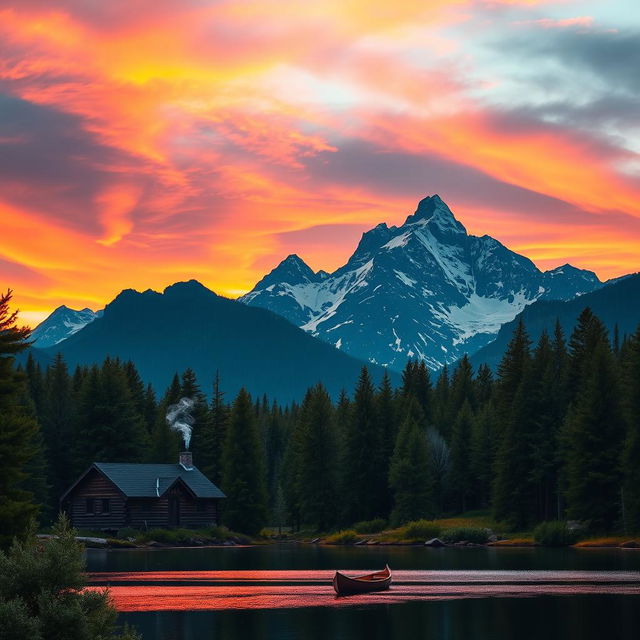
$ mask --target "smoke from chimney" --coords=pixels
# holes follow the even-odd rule
[[[167,409],[166,420],[170,428],[181,433],[184,441],[185,449],[189,448],[193,425],[195,420],[191,414],[191,411],[195,404],[195,402],[192,398],[182,397],[177,404],[170,405]]]

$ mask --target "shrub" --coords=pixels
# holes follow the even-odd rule
[[[139,531],[131,527],[125,527],[117,530],[117,538],[124,540],[135,539],[139,535]]]
[[[486,544],[489,540],[489,532],[486,528],[472,527],[453,527],[442,532],[440,537],[447,543],[453,543],[465,541],[476,544]]]
[[[537,543],[543,546],[556,547],[568,546],[574,544],[577,540],[578,536],[576,532],[569,529],[566,522],[558,521],[550,521],[539,524],[534,530],[534,538]]]
[[[136,544],[130,541],[116,538],[107,538],[107,543],[109,547],[114,548],[135,548]]]
[[[372,520],[359,522],[353,525],[354,530],[358,533],[378,533],[382,531],[386,528],[387,524],[385,520],[381,518],[377,518]]]
[[[87,589],[83,551],[83,546],[74,539],[76,533],[65,516],[60,516],[52,530],[54,537],[44,541],[37,539],[34,524],[23,541],[15,540],[7,552],[0,551],[0,637],[4,639],[23,640],[63,638],[70,640],[90,640],[103,639],[140,640],[140,635],[124,628],[122,632],[117,628],[117,613],[110,599],[108,590]]]
[[[329,536],[325,540],[325,544],[352,544],[356,542],[360,539],[355,530],[349,529],[351,530],[343,530],[335,533]]]
[[[227,527],[223,525],[213,526],[206,530],[207,535],[213,539],[222,541],[226,541],[232,537],[232,533]]]
[[[418,540],[425,541],[440,535],[441,528],[437,523],[424,519],[409,522],[399,529],[399,534],[402,540]]]

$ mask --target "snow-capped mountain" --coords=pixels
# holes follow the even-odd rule
[[[97,318],[101,317],[103,312],[102,310],[95,312],[88,308],[80,310],[75,310],[62,305],[56,309],[41,323],[36,328],[31,334],[31,338],[37,348],[45,348],[57,344],[71,335],[72,335]]]
[[[364,234],[356,250],[347,263],[332,274],[313,272],[297,255],[290,255],[258,283],[252,291],[239,299],[244,303],[272,310],[314,335],[359,358],[401,370],[408,358],[423,358],[432,369],[455,361],[465,352],[472,353],[492,340],[502,325],[511,320],[527,305],[538,299],[570,299],[604,286],[594,273],[567,265],[545,272],[540,271],[529,259],[513,252],[491,237],[470,235],[437,194],[421,201],[416,211],[399,227],[380,224]]]

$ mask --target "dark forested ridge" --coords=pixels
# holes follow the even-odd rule
[[[496,518],[520,532],[544,520],[578,519],[594,531],[640,531],[640,326],[629,336],[610,335],[602,321],[587,307],[567,336],[559,323],[533,343],[524,322],[517,324],[495,374],[485,364],[475,370],[465,356],[453,370],[443,369],[433,381],[425,364],[410,360],[396,389],[386,375],[376,383],[365,366],[360,370],[353,394],[342,393],[336,402],[321,383],[309,387],[301,403],[280,404],[268,396],[253,397],[245,390],[225,395],[224,377],[199,378],[191,368],[175,376],[159,398],[131,362],[108,357],[100,365],[69,367],[61,355],[45,369],[32,359],[11,374],[15,386],[11,401],[19,420],[26,420],[31,449],[18,459],[14,485],[31,493],[14,493],[18,501],[40,500],[46,517],[54,514],[60,493],[93,461],[174,462],[182,443],[165,421],[166,407],[185,396],[194,399],[193,461],[228,494],[225,516],[232,527],[254,534],[267,524],[303,525],[323,530],[379,517],[392,524],[475,509],[491,509]],[[5,375],[9,374],[14,346],[1,354]],[[11,424],[4,420],[1,444],[11,439]]]
[[[250,307],[219,296],[195,281],[173,284],[161,294],[150,290],[141,293],[131,290],[122,291],[104,310],[104,315],[64,341],[44,351],[51,359],[60,352],[69,366],[99,364],[108,356],[134,361],[142,379],[160,393],[166,388],[175,372],[191,368],[201,380],[211,381],[218,369],[224,379],[227,392],[236,395],[242,386],[254,394],[266,394],[283,402],[302,399],[307,388],[322,380],[333,397],[337,398],[342,388],[351,389],[363,363],[311,336],[270,311]],[[376,380],[381,381],[383,368],[371,365],[370,370]],[[392,374],[397,382],[399,374]]]

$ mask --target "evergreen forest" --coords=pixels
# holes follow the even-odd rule
[[[388,376],[376,387],[364,367],[352,393],[332,399],[321,382],[309,389],[300,404],[280,405],[276,398],[250,396],[244,389],[231,399],[224,394],[224,376],[199,381],[190,369],[176,373],[169,387],[159,395],[140,378],[134,363],[108,358],[99,365],[69,369],[60,355],[44,369],[30,356],[24,366],[16,366],[14,356],[28,346],[29,330],[17,328],[8,293],[0,298],[0,545],[25,530],[36,512],[43,524],[57,517],[59,497],[92,462],[176,462],[182,441],[165,420],[167,407],[185,396],[194,399],[192,448],[195,464],[225,492],[224,521],[231,529],[254,535],[266,526],[307,527],[321,532],[380,517],[392,525],[478,509],[491,510],[495,518],[518,532],[550,520],[577,520],[595,532],[640,532],[640,326],[633,336],[609,336],[602,322],[587,308],[581,314],[571,334],[565,337],[559,325],[533,345],[523,324],[518,324],[495,374],[484,364],[474,371],[467,357],[433,375],[422,362],[408,361],[399,388],[392,388]]]

